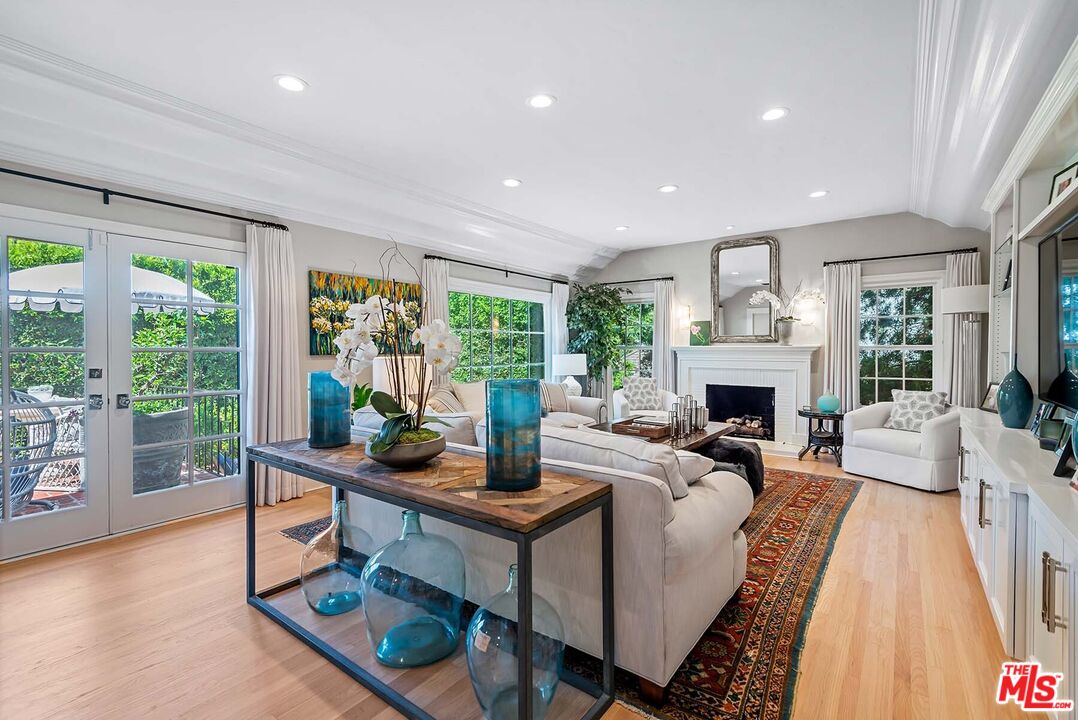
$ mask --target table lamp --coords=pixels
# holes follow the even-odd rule
[[[566,388],[566,394],[570,396],[581,396],[582,388],[573,375],[587,375],[587,354],[554,354],[553,359],[553,376],[565,376],[562,383]]]

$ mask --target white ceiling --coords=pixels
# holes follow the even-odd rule
[[[586,266],[601,266],[622,250],[914,209],[954,225],[985,225],[979,205],[1002,160],[1078,28],[1078,3],[1061,0],[758,0],[754,2],[612,0],[537,2],[238,2],[133,3],[121,1],[9,0],[0,5],[0,157],[201,200],[397,239],[459,255],[571,275]],[[303,94],[284,93],[271,82],[277,73],[296,73],[311,85]],[[527,108],[524,98],[544,90],[560,100],[547,111]],[[759,113],[778,104],[792,109],[785,120],[764,124]],[[523,187],[508,190],[500,182],[508,176],[523,179]],[[679,184],[676,194],[655,192],[662,183]],[[818,201],[806,196],[820,187],[832,192]]]

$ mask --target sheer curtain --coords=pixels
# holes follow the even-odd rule
[[[674,359],[672,349],[674,326],[674,284],[672,280],[657,280],[655,284],[654,328],[653,339],[653,375],[660,389],[674,391],[675,384],[674,371]]]
[[[982,361],[982,343],[983,323],[965,321],[961,315],[945,315],[943,332],[947,349],[944,359],[946,389],[952,404],[961,407],[978,407],[983,390],[981,373]],[[980,252],[949,254],[946,258],[944,287],[958,287],[982,284]]]
[[[847,411],[854,409],[859,405],[859,360],[861,263],[843,263],[824,266],[825,317],[825,342],[824,391],[833,393],[840,398],[842,408]]]
[[[567,307],[569,296],[569,285],[565,283],[552,283],[551,290],[551,322],[550,335],[551,355],[565,354],[567,350],[568,337],[567,320]]]
[[[248,224],[246,229],[247,245],[247,367],[248,436],[251,443],[256,444],[295,439],[303,436],[303,411],[300,393],[305,386],[300,375],[299,355],[305,343],[301,337],[296,305],[298,296],[292,238],[288,230]],[[256,505],[271,505],[303,495],[303,479],[257,463],[255,481]]]
[[[425,310],[424,322],[430,322],[434,320],[442,320],[448,327],[449,321],[448,298],[448,261],[438,258],[425,258],[422,267],[421,280]],[[432,380],[434,387],[448,383],[448,375],[443,371],[434,371]]]

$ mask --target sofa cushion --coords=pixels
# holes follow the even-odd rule
[[[425,423],[425,427],[440,433],[445,437],[447,442],[463,444],[472,446],[476,445],[476,436],[475,429],[476,419],[473,413],[433,413],[432,416],[440,419],[449,424],[445,425],[438,423]],[[353,412],[352,426],[375,432],[379,431],[385,419],[371,408],[367,407]]]
[[[549,413],[546,417],[542,418],[542,424],[555,426],[576,428],[582,425],[587,426],[597,421],[592,417],[572,412],[560,412],[557,411]]]
[[[680,472],[688,485],[694,484],[703,476],[714,470],[715,462],[709,458],[694,452],[686,450],[677,450],[676,455],[678,459]]]
[[[544,381],[540,381],[540,390],[541,408],[544,413],[559,412],[569,412],[569,401],[565,386],[559,383],[552,383]]]
[[[636,376],[631,376],[623,379],[623,393],[630,411],[641,410],[662,410],[662,398],[655,379]]]
[[[465,411],[485,413],[486,407],[486,384],[484,380],[470,383],[452,383],[453,392],[463,407]]]
[[[947,412],[947,392],[925,391],[892,390],[892,399],[894,404],[890,415],[884,424],[884,428],[891,428],[911,432],[920,432],[923,423]]]
[[[632,437],[586,429],[565,428],[544,424],[542,428],[541,453],[544,459],[562,460],[637,473],[655,478],[667,484],[675,500],[687,496],[689,488],[680,471],[677,455],[668,445],[651,443]]]
[[[427,405],[430,410],[440,413],[458,413],[466,411],[463,405],[454,393],[452,387],[448,386],[443,386],[433,390],[429,395],[427,401]]]
[[[847,439],[846,444],[857,447],[893,454],[916,458],[920,457],[921,435],[918,433],[890,428],[865,428],[854,431]]]
[[[675,517],[663,528],[666,541],[665,556],[665,578],[669,580],[699,568],[701,558],[710,556],[736,532],[748,516],[753,506],[752,491],[742,477],[730,472],[713,472],[702,477],[699,482],[689,488],[686,497],[675,502]]]

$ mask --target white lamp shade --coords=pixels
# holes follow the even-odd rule
[[[557,376],[562,375],[583,375],[587,374],[587,358],[586,354],[555,354],[553,357],[553,375]]]
[[[371,388],[377,390],[393,394],[393,385],[390,377],[391,371],[391,356],[387,354],[376,357],[372,368],[373,378]],[[419,355],[405,355],[401,357],[404,362],[405,381],[410,393],[418,393],[419,374],[421,359]]]
[[[989,284],[943,288],[941,292],[941,312],[945,314],[961,314],[972,313],[983,314],[989,312],[990,292]]]

